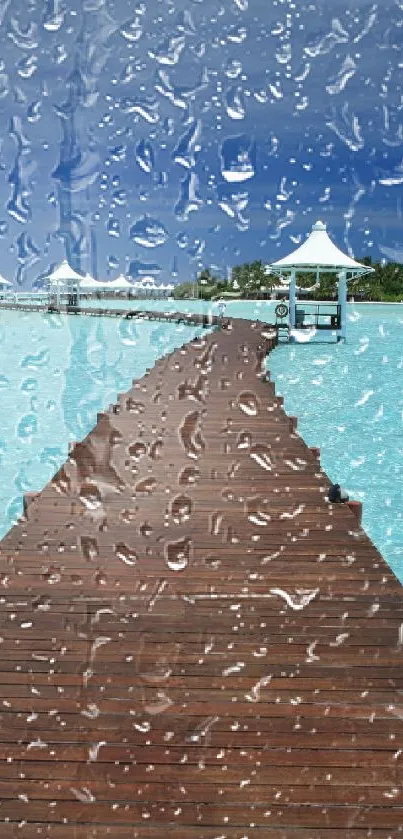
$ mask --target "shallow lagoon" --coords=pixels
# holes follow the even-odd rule
[[[343,485],[352,498],[363,501],[363,525],[399,578],[403,581],[403,305],[361,305],[350,304],[348,308],[348,339],[346,344],[310,343],[280,346],[271,356],[269,365],[278,393],[284,394],[287,413],[298,415],[298,429],[308,444],[321,447],[321,463],[332,480]]]
[[[138,322],[102,318],[48,315],[3,310],[0,314],[0,466],[1,470],[0,493],[0,538],[22,512],[22,497],[25,492],[39,490],[44,486],[67,457],[69,441],[82,440],[95,424],[97,413],[116,400],[118,392],[123,392],[131,386],[133,378],[140,378],[157,358],[181,345],[202,332],[200,328],[144,321]]]

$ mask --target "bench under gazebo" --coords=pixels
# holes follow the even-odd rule
[[[295,332],[301,329],[327,330],[335,333],[338,341],[346,339],[346,320],[347,282],[356,277],[373,272],[373,268],[357,262],[351,257],[341,251],[332,241],[323,222],[319,221],[314,224],[305,242],[289,255],[268,266],[267,271],[282,276],[289,273],[289,340],[295,340]],[[296,290],[296,282],[297,274],[315,272],[317,284],[322,273],[338,274],[338,297],[335,303],[305,303],[298,305]]]

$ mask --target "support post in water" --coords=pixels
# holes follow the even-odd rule
[[[347,298],[347,272],[344,270],[339,272],[338,277],[338,304],[340,308],[340,328],[337,334],[337,341],[346,341],[346,320]]]
[[[296,270],[292,268],[289,289],[289,325],[291,330],[295,328],[296,316],[295,312],[296,308]]]

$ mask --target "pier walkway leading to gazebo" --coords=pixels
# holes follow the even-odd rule
[[[0,813],[2,839],[161,839],[331,839],[396,838],[403,826],[403,750],[402,589],[347,505],[331,505],[325,500],[329,482],[315,453],[305,445],[261,368],[277,337],[265,324],[233,320],[226,328],[203,336],[163,358],[104,414],[86,439],[72,446],[68,461],[36,498],[27,498],[26,515],[0,543],[1,617],[1,670]]]

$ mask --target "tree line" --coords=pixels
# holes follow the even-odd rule
[[[259,259],[250,263],[244,263],[233,267],[230,278],[219,277],[208,268],[203,269],[193,283],[188,282],[178,285],[173,293],[175,298],[197,297],[208,300],[220,298],[242,298],[251,299],[271,297],[274,288],[279,286],[280,281],[277,275],[267,273],[265,264]],[[348,281],[348,294],[358,300],[398,302],[403,301],[403,265],[391,262],[384,264],[374,261],[368,256],[358,261],[373,268],[373,273]],[[319,285],[316,284],[316,274],[311,272],[297,272],[297,285],[308,290],[303,297],[314,299],[333,299],[337,294],[337,274],[322,274],[319,279]]]

